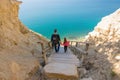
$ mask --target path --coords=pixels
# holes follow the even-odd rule
[[[55,78],[63,79],[74,80],[78,79],[78,75],[77,68],[80,64],[78,59],[77,58],[72,52],[69,48],[68,50],[65,54],[64,52],[64,48],[62,47],[61,47],[59,52],[57,53],[56,53],[53,51],[51,55],[48,59],[48,63],[47,64],[44,68],[44,71],[47,78],[53,78],[57,79]]]

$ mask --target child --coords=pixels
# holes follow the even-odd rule
[[[69,47],[69,41],[66,40],[68,39],[64,38],[64,43],[63,44],[64,48],[64,52],[68,51],[67,50],[68,45]]]

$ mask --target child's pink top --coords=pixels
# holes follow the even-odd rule
[[[69,46],[69,41],[65,41],[67,42],[63,43],[64,46]]]

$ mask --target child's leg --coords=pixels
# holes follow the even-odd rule
[[[67,46],[64,46],[64,52],[68,51],[67,50]]]
[[[66,47],[66,52],[67,50],[67,45]]]

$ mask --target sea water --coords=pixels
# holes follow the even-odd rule
[[[66,37],[69,39],[78,39],[81,37],[83,37],[93,30],[94,28],[101,19],[103,17],[112,13],[118,9],[119,7],[120,9],[120,0],[22,0],[23,2],[20,7],[20,13],[19,15],[20,19],[24,24],[25,25],[32,30],[41,34],[45,36],[49,39],[50,39],[52,32],[53,34],[54,29],[57,29],[62,39],[65,37]]]

